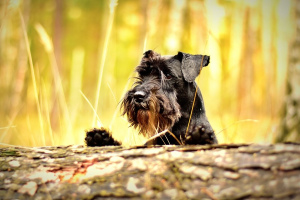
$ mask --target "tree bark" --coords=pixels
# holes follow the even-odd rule
[[[300,144],[288,144],[262,145],[254,144],[251,145],[178,146],[134,147],[126,148],[118,146],[110,147],[94,147],[72,146],[30,148],[10,147],[0,148],[0,199],[101,199],[105,198],[112,199],[249,199],[300,199]]]
[[[289,140],[292,141],[300,141],[300,56],[299,58],[300,52],[300,0],[297,0],[295,4],[296,4],[295,8],[296,24],[296,33],[290,49],[290,55],[287,76],[286,101],[285,99],[283,110],[283,114],[280,127],[278,136],[276,140],[277,142],[281,142]]]

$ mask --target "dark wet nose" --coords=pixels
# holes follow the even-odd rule
[[[146,95],[146,93],[142,91],[136,91],[134,94],[134,98],[136,102],[140,102],[139,103],[143,101]]]

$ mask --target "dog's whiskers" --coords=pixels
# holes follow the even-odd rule
[[[183,145],[183,143],[179,141],[175,135],[170,131],[166,129],[166,130],[160,132],[149,138],[146,142],[147,143],[152,140],[153,140],[158,137],[162,138],[161,137],[161,136],[167,134],[165,133],[169,133],[178,143],[178,144]]]
[[[156,134],[158,134],[159,126],[159,122],[158,120],[157,131],[156,129]],[[166,136],[165,134],[164,136],[166,139],[169,145],[170,145],[170,142]],[[166,145],[166,144],[162,136],[160,136],[161,139],[165,145]]]

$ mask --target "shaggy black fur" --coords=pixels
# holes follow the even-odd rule
[[[169,132],[153,139],[150,144],[179,144],[177,140],[182,144],[215,144],[217,141],[213,130],[206,116],[205,111],[204,102],[199,88],[196,84],[195,79],[199,74],[202,68],[208,65],[210,61],[210,57],[205,55],[193,55],[180,52],[176,55],[172,56],[163,56],[149,49],[144,55],[139,66],[136,67],[137,77],[133,88],[127,92],[122,101],[122,105],[123,115],[127,115],[128,120],[130,124],[139,130],[139,133],[149,138],[165,130],[172,132],[173,137]],[[120,145],[121,143],[116,141],[112,138],[111,134],[106,132],[105,129],[95,129],[87,132],[86,142],[88,146]]]
[[[97,129],[97,127],[86,132],[86,135],[85,142],[87,145],[88,146],[109,146],[107,145],[116,146],[121,145],[121,143],[113,139],[110,132],[107,130],[103,128]]]

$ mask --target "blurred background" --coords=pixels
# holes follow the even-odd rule
[[[85,131],[93,127],[105,126],[111,129],[114,136],[128,145],[143,144],[146,138],[140,137],[129,125],[125,117],[121,116],[119,103],[125,91],[131,87],[134,75],[133,71],[139,62],[145,50],[153,49],[163,55],[173,55],[180,51],[195,54],[211,55],[211,63],[208,68],[204,68],[197,80],[204,99],[208,117],[216,133],[220,143],[274,143],[282,133],[282,122],[285,117],[284,110],[287,93],[287,79],[290,60],[291,45],[296,34],[297,21],[295,11],[300,2],[285,0],[155,0],[105,0],[101,1],[59,0],[0,0],[0,143],[5,144],[29,146],[83,144]],[[297,133],[281,139],[299,141]]]

